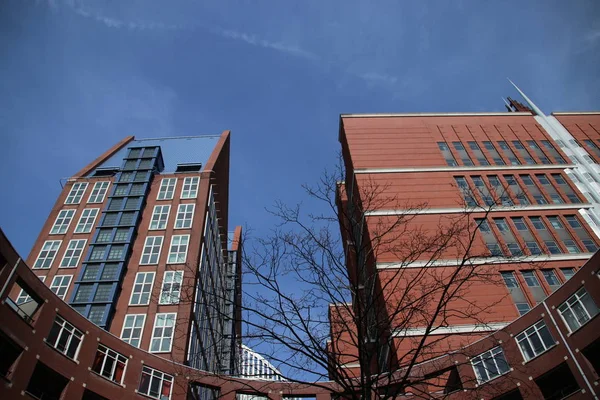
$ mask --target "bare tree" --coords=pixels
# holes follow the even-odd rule
[[[456,355],[467,342],[457,342],[457,335],[438,333],[458,322],[485,326],[486,316],[503,298],[479,303],[470,301],[467,293],[476,285],[502,283],[495,264],[497,254],[491,255],[480,238],[478,229],[493,208],[507,200],[507,188],[497,189],[488,205],[466,196],[460,212],[449,216],[433,215],[425,204],[413,204],[390,195],[390,186],[372,181],[342,182],[343,172],[340,168],[334,173],[325,173],[316,186],[303,186],[309,198],[323,205],[320,213],[304,214],[301,207],[277,203],[270,212],[280,219],[280,224],[266,237],[246,241],[244,259],[244,305],[245,341],[263,353],[282,372],[286,380],[329,389],[336,396],[355,399],[367,399],[375,396],[389,398],[408,392],[423,398],[440,397],[467,386],[457,378],[457,369],[465,358],[448,365],[448,358],[439,358],[451,351]],[[389,268],[376,265],[376,261],[390,260]],[[398,212],[379,213],[380,209],[392,209]],[[513,254],[521,263],[527,257]]]

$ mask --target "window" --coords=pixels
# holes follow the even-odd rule
[[[550,253],[551,254],[562,254],[562,251],[558,246],[555,241],[551,240],[546,240],[544,242]]]
[[[133,195],[142,195],[144,192],[144,184],[134,183],[136,184],[131,185],[131,189],[130,194]]]
[[[155,273],[153,272],[137,272],[129,304],[132,305],[149,305]]]
[[[508,232],[509,230],[509,228],[504,218],[494,218],[493,220],[497,227],[500,232]]]
[[[540,285],[538,280],[534,272],[535,271],[522,271],[521,273],[526,282],[526,284],[530,287],[539,287]]]
[[[113,198],[109,201],[108,210],[112,211],[116,211],[121,210],[123,203],[123,198]]]
[[[66,199],[65,204],[79,204],[86,189],[88,184],[87,182],[82,182],[78,183],[74,183],[72,187],[69,194]]]
[[[28,302],[32,300],[28,293],[23,289],[21,289],[18,296],[16,300],[17,305],[19,305]],[[38,276],[38,277],[43,283],[45,280],[46,276]]]
[[[448,166],[456,166],[458,165],[447,144],[448,143],[442,142],[438,142],[438,147],[442,153],[443,156]]]
[[[567,326],[570,332],[574,332],[579,328],[586,323],[600,311],[583,286],[565,302],[561,304],[558,308],[561,317]]]
[[[471,363],[477,377],[478,383],[481,384],[497,377],[509,371],[509,367],[504,355],[501,347],[497,347],[470,359]]]
[[[105,215],[102,224],[102,225],[107,226],[117,225],[117,220],[118,214],[116,213],[108,213],[106,214]]]
[[[94,185],[92,192],[89,197],[88,199],[88,203],[102,203],[106,194],[108,188],[110,184],[111,183],[107,181],[103,181],[101,182],[96,182]]]
[[[568,251],[568,253],[575,254],[580,253],[580,250],[574,240],[568,239],[570,240],[564,240],[563,242]]]
[[[576,271],[575,268],[560,268],[561,271],[566,280],[568,280],[574,275]]]
[[[504,251],[503,253],[502,249],[499,244],[495,243],[486,243],[486,245],[488,249],[490,252],[491,256],[499,257],[503,257],[504,255]]]
[[[146,172],[137,172],[135,173],[134,182],[143,182],[147,180],[148,178],[148,173]]]
[[[84,272],[82,279],[84,281],[93,281],[97,279],[100,268],[100,266],[98,265],[87,265]]]
[[[479,225],[479,229],[483,232],[491,232],[491,229],[487,220],[483,219],[477,220],[479,219],[476,219],[476,223]]]
[[[99,211],[98,207],[91,209],[84,209],[81,215],[77,225],[75,229],[75,233],[90,233],[94,224]]]
[[[538,242],[532,241],[526,241],[526,245],[532,255],[538,255],[542,254],[542,252],[537,243]]]
[[[139,164],[138,169],[142,170],[145,169],[152,169],[152,159],[142,159]]]
[[[168,200],[173,199],[173,196],[175,189],[177,178],[163,178],[161,182],[160,188],[158,193],[157,200]]]
[[[513,217],[512,220],[514,224],[518,231],[528,231],[527,225],[525,223],[523,218],[521,217]]]
[[[124,225],[133,225],[134,223],[135,212],[123,212],[120,220],[119,225],[123,226]]]
[[[187,255],[187,251],[189,239],[189,235],[173,235],[171,242],[170,250],[167,262],[171,264],[176,263],[185,263]]]
[[[183,273],[183,271],[165,271],[164,277],[162,285],[159,304],[175,304],[179,303],[179,299],[181,288]]]
[[[104,283],[102,284],[98,284],[97,290],[96,290],[93,301],[98,302],[105,302],[109,301],[111,296],[113,285],[110,283]]]
[[[70,224],[75,213],[75,209],[68,209],[64,210],[61,210],[58,215],[50,232],[50,234],[62,234],[66,233]]]
[[[95,247],[94,245],[90,255],[89,258],[90,261],[96,261],[103,260],[106,252],[107,246],[100,246],[96,245]]]
[[[100,229],[96,239],[97,244],[98,243],[104,243],[109,242],[111,241],[112,233],[112,229]]]
[[[117,277],[118,269],[118,264],[110,264],[108,263],[104,265],[101,276],[100,280],[117,280],[118,276]]]
[[[516,340],[523,355],[525,361],[528,361],[538,356],[546,351],[553,346],[555,342],[543,320],[542,320],[515,336]]]
[[[53,347],[57,350],[71,359],[76,360],[83,338],[84,334],[72,325],[59,316],[57,316],[50,331],[48,338],[46,339],[46,343]]]
[[[141,198],[139,197],[128,197],[125,203],[124,209],[127,210],[134,210],[139,208],[141,202]]]
[[[113,196],[124,196],[128,194],[129,190],[129,184],[117,184],[114,191]]]
[[[438,143],[438,148],[442,151],[449,150],[449,148],[447,144],[448,143],[442,142],[438,142],[437,145]]]
[[[195,205],[193,204],[180,204],[178,207],[177,217],[175,223],[175,229],[186,228],[191,228],[193,216]]]
[[[125,246],[123,245],[112,245],[107,258],[109,260],[122,260],[124,256]]]
[[[148,236],[146,239],[143,251],[140,262],[141,265],[146,265],[157,264],[159,259],[163,240],[163,236]]]
[[[527,313],[531,308],[529,304],[527,303],[515,303],[516,306],[520,316],[521,316]]]
[[[74,299],[74,302],[88,302],[90,299],[91,294],[93,289],[93,285],[91,284],[80,284],[77,289]]]
[[[505,283],[508,288],[515,288],[519,287],[517,280],[513,272],[509,271],[504,271],[500,273]]]
[[[598,250],[598,246],[590,239],[583,239],[582,241],[588,252],[595,252]]]
[[[127,228],[120,228],[116,230],[114,241],[116,242],[127,241],[129,237],[129,229]]]
[[[572,215],[566,215],[565,218],[570,226],[575,229],[580,228],[582,227],[578,220],[576,216]]]
[[[99,343],[95,359],[91,370],[110,380],[119,384],[122,384],[125,370],[127,364],[128,358],[121,354]]]
[[[173,377],[157,370],[144,366],[142,369],[142,374],[138,391],[138,393],[154,398],[162,400],[167,400],[170,398],[173,381]]]
[[[58,297],[64,300],[68,290],[69,285],[71,281],[72,277],[71,275],[55,275],[52,282],[50,288]]]
[[[43,246],[34,264],[33,269],[46,269],[50,268],[53,261],[60,247],[62,241],[58,240],[52,241],[46,241]]]
[[[98,325],[100,325],[103,323],[106,307],[103,305],[92,305],[89,314],[88,319],[92,322]]]
[[[84,239],[76,239],[70,241],[64,255],[59,268],[75,268],[77,267],[86,243],[87,241]]]
[[[165,229],[167,224],[168,218],[170,211],[170,205],[159,205],[154,207],[149,229],[152,230],[160,230]]]
[[[122,172],[119,179],[119,182],[131,182],[133,175],[131,172]]]
[[[546,270],[542,270],[542,273],[548,285],[553,286],[558,286],[561,284],[556,275],[554,270],[548,269]]]
[[[149,352],[170,352],[172,343],[176,318],[177,313],[158,313],[156,316]]]
[[[181,199],[189,199],[196,198],[198,189],[199,177],[185,177],[181,194]]]
[[[507,243],[507,246],[511,255],[517,257],[515,256],[519,256],[523,255],[523,252],[518,243]]]
[[[146,314],[129,314],[125,316],[122,332],[121,335],[121,339],[125,342],[139,348],[141,340]]]
[[[456,141],[452,142],[453,145],[456,150],[465,150],[464,146],[463,145],[460,141]]]
[[[530,217],[530,219],[534,227],[538,230],[545,230],[546,228],[543,222],[540,217]]]
[[[565,180],[564,179],[561,174],[551,174],[551,175],[555,181],[558,185],[565,185],[567,184]]]

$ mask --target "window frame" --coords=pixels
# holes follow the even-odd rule
[[[173,177],[168,178],[162,178],[157,196],[156,200],[171,200],[174,198],[174,194],[176,189],[177,182],[177,178]],[[172,190],[171,188],[172,185]]]
[[[131,306],[146,306],[150,304],[154,282],[156,275],[155,271],[149,271],[145,272],[137,272],[135,276],[128,305]],[[148,295],[146,303],[141,302],[144,295]],[[144,276],[142,282],[138,282],[138,276],[142,275]],[[139,296],[137,302],[133,304],[134,295]],[[151,282],[146,282],[147,276],[151,276]],[[139,285],[140,289],[139,291],[136,291],[136,287]],[[149,289],[145,291],[145,289],[149,284]]]
[[[159,305],[172,305],[179,304],[180,301],[181,289],[183,281],[184,271],[182,270],[176,270],[172,271],[164,271],[163,277],[159,299]],[[168,275],[173,275],[168,282],[167,281]],[[175,290],[173,289],[178,283],[179,287]],[[177,299],[173,300],[175,296],[172,293],[176,292],[176,298]],[[170,285],[167,293],[166,285]],[[164,296],[168,296],[166,300],[162,300]],[[178,276],[178,282],[174,279]]]
[[[69,241],[58,268],[77,268],[79,265],[82,257],[86,248],[87,243],[87,239],[73,239]],[[66,260],[68,260],[67,265],[64,265]],[[74,262],[72,261],[75,260],[75,265],[70,265]],[[81,244],[80,249],[78,246]],[[69,255],[70,250],[72,253]]]
[[[92,204],[103,203],[111,183],[110,181],[96,181],[94,186],[88,198],[87,203]]]
[[[102,377],[120,385],[123,385],[123,381],[127,370],[128,358],[122,354],[100,343],[99,344],[92,364],[91,371]],[[104,373],[107,359],[112,359],[112,365],[110,368],[110,372],[107,377]],[[120,380],[115,379],[118,365],[122,365],[122,370]],[[102,360],[99,366],[99,370],[96,370],[99,354]]]
[[[528,288],[529,287],[541,287],[541,285],[537,275],[534,270],[520,270],[521,274]],[[531,284],[530,282],[531,279]]]
[[[495,379],[507,373],[511,370],[510,366],[507,361],[501,346],[497,346],[489,350],[479,354],[476,356],[471,358],[470,362],[476,377],[479,386]],[[493,376],[490,375],[490,371],[486,365],[485,366],[485,361],[489,359],[493,361],[495,369],[498,373]],[[502,359],[506,366],[506,370],[501,372],[498,361],[495,356],[501,356]],[[476,369],[476,364],[481,364],[487,376],[487,379],[482,379],[485,378],[480,375],[480,371],[477,367]],[[484,357],[489,354],[489,358]]]
[[[63,235],[67,233],[71,223],[73,220],[76,213],[76,209],[63,209],[59,211],[59,212],[49,233],[51,235]]]
[[[174,225],[174,229],[190,229],[192,226],[194,217],[195,207],[195,203],[184,203],[178,205],[175,222]],[[187,215],[190,215],[188,221]],[[191,207],[191,211],[187,210]],[[181,224],[183,226],[177,226]]]
[[[165,391],[164,386],[165,382],[169,382],[168,391],[168,399],[171,399],[174,382],[174,377],[161,371],[144,365],[142,368],[142,371],[137,391],[141,395],[156,399],[163,400]],[[150,394],[150,390],[153,385],[153,380],[158,378],[159,382],[158,386],[159,392],[157,396]],[[148,376],[147,381],[147,390],[145,393],[142,389],[142,386],[145,382],[144,375]]]
[[[183,183],[181,192],[180,199],[193,199],[197,198],[197,196],[199,185],[200,177],[195,176],[193,177],[186,177],[183,179]],[[186,185],[188,187],[186,190]]]
[[[64,204],[80,204],[83,197],[88,186],[88,182],[75,182],[71,187],[70,191],[65,200]]]
[[[169,312],[167,313],[156,313],[154,322],[153,326],[152,335],[148,351],[151,353],[170,353],[172,350],[173,341],[177,319],[177,312]],[[169,345],[168,350],[161,350],[163,346],[163,342],[167,339],[169,341]],[[164,335],[166,329],[171,328],[171,335],[169,336]],[[153,350],[153,346],[156,341],[158,341],[158,350]],[[158,323],[161,321],[160,316],[165,324],[159,326]],[[168,325],[169,321],[173,321],[171,326]],[[159,336],[156,332],[160,332]]]
[[[46,240],[42,246],[34,264],[31,269],[50,269],[60,249],[63,240]],[[42,252],[48,252],[48,255],[42,256]],[[47,267],[44,266],[49,259],[49,263]],[[53,245],[57,245],[55,249],[51,249]],[[41,267],[38,264],[42,258]],[[46,249],[47,245],[51,247],[50,249]],[[49,257],[50,252],[51,252],[55,252]]]
[[[189,250],[190,240],[190,234],[185,234],[183,235],[173,235],[171,238],[171,242],[169,248],[169,253],[167,259],[167,264],[185,264],[187,260],[187,255]],[[186,243],[182,244],[183,237],[186,239]],[[181,246],[185,246],[185,250],[181,251]],[[180,259],[180,256],[183,252],[183,260]],[[179,243],[175,244],[176,239],[178,239]],[[177,251],[173,251],[175,245]],[[176,258],[173,261],[172,258]]]
[[[144,244],[140,258],[139,265],[157,265],[159,262],[163,244],[164,244],[164,236],[147,236],[145,239]],[[152,263],[152,259],[155,254],[156,257],[156,261]],[[158,239],[160,242],[159,244],[155,244]],[[145,262],[144,257],[149,257]],[[148,244],[150,240],[153,243]],[[154,254],[157,248],[159,250]],[[149,249],[149,252],[146,250]]]
[[[514,336],[516,342],[525,362],[531,361],[532,360],[547,352],[557,344],[555,340],[543,319],[542,319],[522,331],[518,334]],[[535,342],[531,338],[535,336],[544,349],[538,352],[536,351]],[[551,342],[547,343],[540,332],[545,329]],[[524,349],[524,344],[528,345],[533,355],[529,356]]]
[[[152,215],[150,221],[148,230],[165,230],[167,226],[169,217],[170,215],[171,205],[155,205],[153,209]],[[164,212],[166,208],[166,213]]]
[[[80,216],[77,224],[75,228],[74,233],[90,233],[93,228],[97,218],[100,212],[100,208],[85,208]]]
[[[120,336],[121,340],[137,348],[141,348],[142,341],[143,335],[146,319],[147,314],[126,314],[123,320],[123,324]],[[125,339],[124,334],[126,329],[130,329],[131,333],[129,337]],[[135,329],[139,329],[139,337],[134,337]],[[141,326],[136,327],[136,323],[141,317]],[[131,326],[127,326],[128,318],[131,322]],[[137,345],[131,342],[133,341],[137,341]]]
[[[64,301],[69,289],[73,276],[74,275],[55,275],[52,280],[51,284],[49,287],[60,299]],[[64,293],[60,296],[59,291],[64,288]],[[57,278],[61,280],[58,285],[55,285]],[[65,278],[69,278],[68,279],[65,285],[65,281],[64,283]]]
[[[593,300],[593,299],[586,290],[585,287],[582,287],[574,293],[556,308],[559,314],[570,334],[575,332],[594,318],[600,312],[598,307]],[[572,306],[578,303],[587,316],[587,320],[580,322],[579,318],[574,310]],[[585,307],[585,303],[580,300],[587,296],[588,296],[592,304],[594,304],[596,308],[596,312],[593,314]],[[574,320],[580,325],[574,328],[571,327],[564,315],[568,310],[574,316]],[[566,310],[560,310],[565,306]]]
[[[86,334],[71,324],[59,315],[56,315],[47,338],[44,340],[46,343],[57,351],[73,361],[76,361]],[[57,347],[59,343],[64,331],[68,332],[68,337],[63,351]],[[72,357],[68,355],[73,337],[77,337],[79,341]],[[54,343],[50,340],[50,336],[54,333],[55,325],[59,327]]]

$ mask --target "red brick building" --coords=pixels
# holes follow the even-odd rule
[[[472,349],[480,349],[480,359],[495,362],[500,373],[491,373],[472,360],[468,374],[478,386],[509,371],[497,363],[522,366],[546,351],[549,345],[538,346],[531,355],[513,340],[508,344],[488,350],[489,338],[504,330],[516,335],[515,326],[525,330],[531,322],[537,341],[540,327],[551,326],[552,338],[585,336],[587,356],[567,362],[557,374],[572,373],[583,393],[593,392],[598,384],[598,334],[590,327],[586,335],[579,329],[597,316],[600,292],[587,286],[589,279],[598,280],[596,275],[571,283],[570,300],[559,304],[547,297],[564,286],[600,247],[600,112],[543,114],[524,94],[528,107],[509,98],[505,113],[341,114],[339,136],[347,175],[339,190],[340,213],[346,220],[341,223],[354,299],[353,314],[361,312],[379,332],[370,333],[366,327],[362,341],[377,343],[372,359],[360,359],[355,322],[344,321],[344,306],[332,305],[330,314],[333,319],[331,348],[342,368],[355,376],[368,365],[370,374],[403,369],[407,362],[423,362],[458,353],[478,360]],[[444,283],[465,269],[481,276],[461,283],[461,291],[444,304],[444,310],[432,320],[440,297],[413,295],[444,288]],[[527,394],[522,390],[511,398],[546,396],[547,383]],[[527,371],[533,381],[557,363]],[[438,246],[427,238],[448,239],[453,244]],[[356,303],[377,305],[368,311],[356,309]],[[541,309],[544,320],[538,323],[531,315]],[[443,388],[422,386],[425,393],[447,390]],[[561,343],[576,354],[584,348]],[[577,317],[568,304],[578,304]],[[420,345],[423,351],[414,355]]]

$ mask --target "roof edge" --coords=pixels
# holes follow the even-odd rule
[[[101,155],[71,177],[78,178],[83,177],[89,173],[105,161],[116,153],[122,148],[136,138],[133,136],[127,136],[115,145]]]
[[[352,113],[348,114],[340,114],[340,118],[370,118],[393,117],[432,117],[441,116],[439,117],[448,116],[532,116],[533,114],[529,112],[451,112],[447,113],[389,113],[355,114]]]
[[[551,115],[563,116],[574,115],[600,115],[600,111],[566,111],[564,112],[552,112]]]

